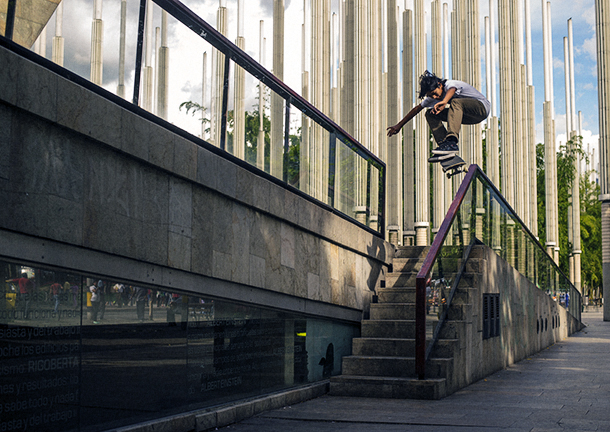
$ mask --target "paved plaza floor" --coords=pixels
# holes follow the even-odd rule
[[[372,399],[324,396],[313,400],[265,413],[221,429],[226,432],[269,432],[302,431],[397,432],[413,431],[430,432],[511,432],[610,431],[610,322],[603,321],[601,312],[585,312],[582,319],[587,326],[584,330],[506,369],[496,373],[439,401]]]

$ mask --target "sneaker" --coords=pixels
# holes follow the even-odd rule
[[[432,153],[435,154],[448,155],[446,154],[453,155],[459,153],[458,140],[454,137],[449,137],[440,143],[438,147],[432,150]]]

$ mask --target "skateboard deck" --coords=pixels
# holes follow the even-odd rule
[[[456,155],[451,158],[440,162],[444,173],[447,173],[447,177],[450,178],[453,176],[463,172],[466,172],[464,168],[466,165],[465,161],[459,156]]]

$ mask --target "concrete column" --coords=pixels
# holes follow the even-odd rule
[[[240,67],[235,64],[234,71],[234,120],[233,143],[233,154],[240,159],[245,159],[245,71]],[[236,46],[245,52],[244,23],[244,0],[238,0],[238,7],[237,33]]]
[[[158,50],[157,71],[157,101],[156,114],[160,117],[166,120],[168,119],[168,101],[169,79],[169,48],[167,45],[167,12],[163,10],[161,16],[162,20],[161,33],[161,45]]]
[[[222,104],[225,58],[224,54],[213,48],[212,71],[212,75],[211,128],[211,141],[216,147],[220,146],[221,138]],[[220,0],[220,4],[217,13],[217,29],[222,35],[227,35],[227,9],[223,5],[222,0]]]
[[[258,103],[259,123],[259,127],[257,141],[257,167],[262,170],[265,171],[265,147],[264,116],[264,106],[265,88],[263,83],[259,80],[258,87]],[[262,19],[260,22],[259,47],[259,62],[263,67],[265,64],[265,43],[266,41],[264,35],[264,22]],[[302,146],[305,142],[306,125],[304,121],[303,124],[303,135]],[[303,175],[303,165],[301,165],[301,175]],[[307,98],[304,93],[303,97]]]
[[[126,34],[126,17],[127,5],[126,0],[121,0],[121,12],[120,25],[119,48],[119,74],[117,90],[117,95],[125,99],[125,56]],[[64,4],[62,2],[60,5]]]
[[[302,134],[300,154],[300,171],[299,186],[302,191],[311,195],[310,186],[310,143],[310,137],[311,123],[309,118],[303,114],[301,122],[302,124]],[[307,62],[307,50],[308,30],[310,27],[309,16],[307,8],[308,0],[303,0],[303,14],[302,35],[301,58],[302,86],[302,96],[307,100],[311,100],[309,83],[310,75],[308,70],[309,66]]]
[[[443,70],[442,65],[443,61],[442,38],[442,23],[443,25],[441,4],[439,0],[433,0],[431,4],[431,44],[432,72],[438,76],[443,76]],[[445,216],[445,175],[439,162],[433,165],[433,196],[432,233],[436,234]]]
[[[146,11],[144,37],[144,63],[142,69],[143,73],[142,80],[142,108],[148,111],[152,112],[154,107],[154,69],[152,66],[152,55],[154,48],[153,25],[153,4],[152,0],[147,0],[146,7]]]
[[[415,238],[414,224],[415,222],[415,203],[414,150],[413,126],[415,122],[411,121],[402,128],[403,140],[403,200],[404,204],[403,225],[403,245],[413,245]],[[403,117],[414,107],[413,55],[413,14],[411,10],[405,10],[403,13],[403,48],[402,75]]]
[[[387,174],[386,217],[388,234],[395,233],[395,246],[402,242],[402,154],[401,135],[397,134],[387,139],[385,133],[386,129],[381,125],[379,129],[382,135],[379,139],[387,140]],[[399,85],[398,20],[396,6],[396,0],[387,0],[387,120],[382,118],[388,125],[398,123],[402,117],[399,113]]]
[[[513,129],[513,117],[514,107],[513,103],[514,85],[513,87],[514,80],[511,67],[511,45],[512,43],[510,31],[511,24],[510,15],[510,4],[509,0],[498,0],[499,47],[499,67],[500,89],[500,117],[502,122],[501,137],[502,168],[501,189],[502,193],[510,205],[514,207],[515,201]]]
[[[443,10],[442,14],[443,26],[443,66],[444,70],[443,75],[444,79],[449,79],[451,75],[450,71],[451,67],[449,57],[450,48],[449,41],[450,36],[448,4],[443,2]],[[447,178],[445,175],[444,182],[444,213],[446,213],[449,208],[454,197],[453,190],[453,179]]]
[[[275,178],[283,179],[284,132],[284,99],[272,92],[271,97],[271,128],[270,171]],[[284,0],[274,0],[273,7],[273,73],[278,79],[283,80],[284,68],[284,15],[285,9]]]
[[[430,153],[429,128],[424,115],[420,115],[415,118],[415,129],[416,133],[415,148],[415,166],[416,194],[415,217],[416,245],[429,245],[430,212],[429,201],[429,165],[427,160]],[[427,45],[425,29],[424,12],[424,4],[423,0],[414,0],[414,25],[415,55],[414,68],[417,76],[421,75],[426,69],[427,59]]]
[[[208,101],[207,91],[206,93],[208,79],[207,66],[207,51],[202,54],[202,90],[201,105],[203,109],[202,112],[202,118],[206,118],[206,110],[209,108]],[[210,124],[205,121],[202,121],[201,128],[201,137],[204,141],[207,138],[206,127]]]
[[[64,3],[60,2],[57,7],[56,12],[55,31],[55,35],[53,39],[52,52],[52,61],[61,66],[63,66],[64,62],[64,39],[62,34],[63,26],[63,7]]]
[[[95,0],[94,5],[92,27],[91,45],[90,74],[90,81],[101,86],[103,77],[103,32],[102,9],[102,0]]]
[[[571,253],[574,263],[574,275],[573,282],[577,290],[582,294],[581,279],[581,262],[580,257],[581,251],[580,208],[580,185],[581,163],[580,156],[577,155],[574,162],[575,177],[572,189],[572,249]],[[572,19],[568,19],[568,49],[570,104],[569,115],[571,119],[572,131],[572,139],[575,140],[577,136],[581,136],[581,131],[578,127],[578,121],[576,116],[575,99],[574,56],[573,38]],[[569,114],[567,109],[566,114]]]

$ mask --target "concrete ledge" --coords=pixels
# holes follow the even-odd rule
[[[280,392],[200,410],[163,418],[130,426],[107,430],[107,432],[202,432],[226,426],[246,419],[261,413],[267,411],[302,402],[322,396],[329,392],[329,381],[328,380]]]

